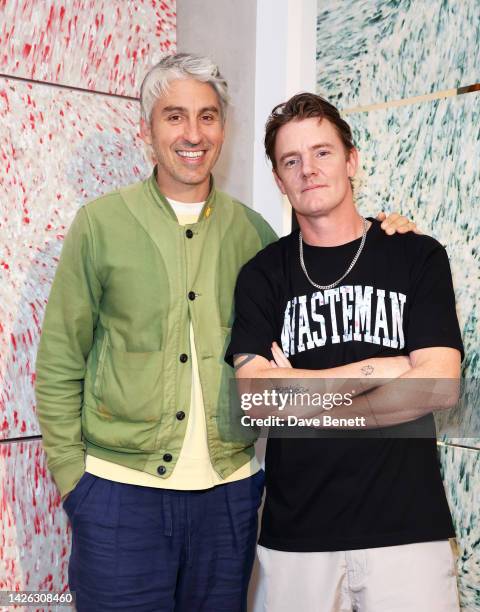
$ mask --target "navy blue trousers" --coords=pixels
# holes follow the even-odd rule
[[[102,612],[112,610],[125,610],[141,612],[242,612],[246,610],[247,588],[254,560],[257,531],[257,512],[263,492],[265,474],[261,471],[251,477],[202,491],[175,491],[117,483],[85,473],[63,504],[72,525],[72,548],[69,566],[69,588],[76,593],[77,611],[82,612]]]

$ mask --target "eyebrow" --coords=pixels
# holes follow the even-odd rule
[[[310,150],[314,151],[321,148],[325,148],[332,149],[334,148],[332,144],[327,142],[323,143],[319,143],[310,147]],[[289,157],[297,155],[299,155],[299,151],[292,151],[285,153],[280,157],[279,161],[280,163],[282,162]]]
[[[162,113],[164,114],[172,112],[188,113],[188,109],[186,107],[176,106],[167,106],[162,109]],[[218,115],[220,110],[215,106],[208,106],[200,109],[198,114],[201,114],[205,112],[211,112]]]

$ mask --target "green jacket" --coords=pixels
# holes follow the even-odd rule
[[[276,239],[274,232],[259,214],[213,187],[197,223],[180,227],[170,205],[160,192],[153,174],[149,179],[103,196],[79,209],[65,241],[46,310],[36,366],[37,410],[49,467],[63,496],[72,489],[84,471],[84,453],[165,478],[172,473],[182,446],[190,408],[191,366],[189,343],[189,321],[193,326],[206,415],[209,453],[215,470],[225,479],[253,456],[253,439],[246,440],[232,434],[229,400],[232,371],[223,361],[233,318],[233,292],[238,271],[257,251]],[[167,453],[173,457],[168,463],[162,458]]]

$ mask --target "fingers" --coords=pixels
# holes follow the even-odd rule
[[[414,222],[410,222],[408,218],[402,216],[398,216],[400,217],[394,222],[393,226],[391,226],[394,232],[401,233],[405,233],[409,231],[408,226],[412,223]]]
[[[417,226],[415,222],[411,221],[405,216],[401,215],[398,213],[391,213],[387,216],[386,212],[382,211],[377,214],[376,219],[382,222],[381,227],[388,235],[392,235],[396,233],[404,234],[405,233],[412,232],[422,236],[423,233]]]
[[[271,366],[276,368],[280,367],[284,367],[281,364],[281,362],[279,357],[274,351],[272,346],[271,352],[272,350],[273,359],[271,360],[270,361]]]
[[[271,348],[273,357],[278,367],[292,368],[292,367],[289,361],[284,354],[276,342],[273,342]]]
[[[273,357],[274,360],[278,368],[279,367],[285,367],[284,363],[285,357],[282,351],[281,351],[276,343],[272,343],[271,349]]]
[[[417,228],[416,224],[412,221],[408,221],[408,222],[396,228],[396,231],[401,234],[412,232],[419,234],[423,233]]]
[[[409,220],[406,216],[401,215],[398,213],[390,213],[384,220],[381,225],[382,228],[388,235],[392,235],[396,233],[402,234],[412,232],[419,234],[423,233],[419,230],[414,222]]]
[[[402,221],[398,222],[400,218],[408,222],[408,218],[403,217],[398,213],[390,213],[381,224],[381,228],[389,235],[393,235],[396,231],[397,227],[402,225]]]

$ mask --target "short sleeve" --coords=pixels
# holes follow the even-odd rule
[[[442,346],[458,349],[464,358],[463,347],[455,305],[455,298],[449,261],[446,251],[440,244],[436,243],[425,258],[420,258],[421,263],[417,268],[412,279],[413,284],[407,331],[407,349],[409,353],[422,348]]]
[[[274,340],[278,340],[275,328],[277,330],[275,308],[275,290],[272,282],[267,276],[252,260],[243,267],[238,277],[235,290],[234,304],[235,314],[230,343],[226,351],[225,360],[229,365],[233,366],[233,358],[235,354],[247,353],[259,355],[272,360],[271,345]]]

